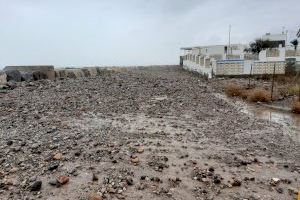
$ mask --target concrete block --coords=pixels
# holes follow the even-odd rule
[[[9,71],[5,71],[5,72],[7,76],[7,81],[11,81],[20,82],[22,80],[21,73],[17,70],[7,70]]]
[[[88,68],[87,68],[89,72],[91,78],[92,77],[96,77],[98,75],[97,68],[95,67],[90,67]]]
[[[33,76],[33,79],[36,80],[47,79],[54,80],[55,78],[55,74],[54,70],[50,71],[36,71],[32,72]]]
[[[67,69],[66,72],[67,77],[70,78],[75,78],[84,77],[84,74],[82,70],[80,69]]]
[[[6,84],[7,82],[7,76],[5,72],[1,71],[0,72],[0,85]]]

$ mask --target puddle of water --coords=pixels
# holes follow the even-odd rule
[[[298,130],[300,131],[300,116],[296,114],[290,113],[286,111],[282,111],[257,105],[249,104],[242,108],[244,109],[240,110],[244,113],[248,114],[257,118],[275,122],[284,125],[286,125],[294,127]]]
[[[226,101],[228,103],[236,107],[241,108],[241,110],[240,111],[244,113],[260,119],[268,120],[269,121],[278,123],[288,127],[296,129],[298,131],[300,131],[300,115],[291,113],[287,111],[284,111],[266,107],[260,105],[254,104],[249,104],[242,101],[237,100],[239,101],[233,103],[231,99],[229,99],[226,95],[220,94],[216,94],[217,97],[222,99]]]

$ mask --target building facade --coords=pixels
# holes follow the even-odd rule
[[[245,52],[248,45],[244,44],[221,45],[201,46],[181,48],[181,63],[185,69],[198,72],[199,73],[207,76],[210,78],[214,76],[233,75],[264,74],[271,74],[275,71],[276,74],[285,74],[285,63],[287,58],[292,58],[300,62],[300,51],[295,51],[291,45],[287,45],[287,38],[286,34],[270,34],[268,33],[261,38],[264,40],[271,40],[276,46],[271,49],[267,49],[262,51],[257,55]]]

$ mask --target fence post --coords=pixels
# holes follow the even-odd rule
[[[250,90],[250,84],[252,72],[252,63],[251,65],[249,77],[249,80],[248,87]]]
[[[276,64],[274,64],[273,74],[272,79],[271,93],[271,101],[273,101],[273,92],[274,84],[275,70]]]

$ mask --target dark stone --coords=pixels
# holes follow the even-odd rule
[[[39,191],[40,190],[42,185],[42,181],[35,181],[32,185],[31,184],[29,188],[30,190],[31,191]]]
[[[217,176],[215,176],[213,180],[214,183],[216,184],[220,184],[221,182],[220,178]]]
[[[6,144],[9,146],[10,146],[14,143],[13,142],[12,140],[8,140]]]
[[[93,173],[92,177],[92,181],[98,181],[98,177]]]
[[[241,186],[241,181],[235,179],[232,184],[232,186]]]
[[[281,194],[283,193],[283,189],[281,188],[276,188],[276,191]]]
[[[48,170],[52,170],[50,171],[57,169],[59,165],[59,162],[55,161],[56,162],[51,162],[48,167]]]
[[[221,179],[222,179],[220,175],[219,176],[218,174],[214,176],[213,179],[215,184],[220,184],[221,183]]]
[[[126,181],[129,186],[133,185],[133,179],[131,178],[127,178],[127,180]]]
[[[156,177],[152,177],[150,180],[154,182],[160,182],[161,181],[160,178]]]
[[[74,155],[77,157],[81,155],[81,152],[80,151],[76,151]]]

